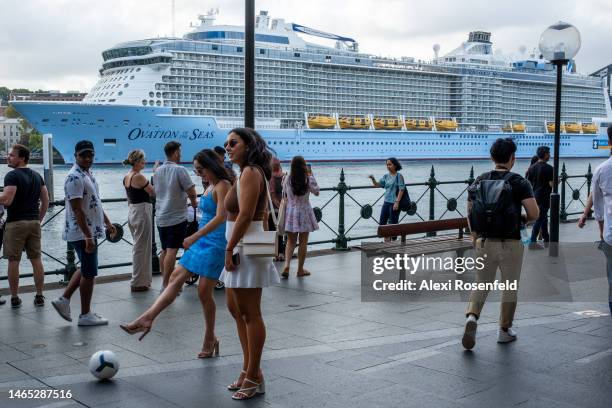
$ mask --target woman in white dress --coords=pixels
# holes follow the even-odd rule
[[[264,378],[260,366],[261,357],[266,335],[265,327],[261,312],[261,304],[262,288],[281,282],[271,257],[261,257],[245,256],[239,244],[246,232],[264,231],[264,222],[267,218],[269,194],[268,189],[268,181],[271,177],[271,162],[272,156],[264,140],[255,130],[248,128],[236,128],[229,133],[225,146],[229,159],[239,166],[241,171],[240,177],[227,193],[225,200],[225,207],[227,215],[225,266],[220,278],[225,283],[228,308],[235,320],[243,354],[243,364],[242,371],[236,381],[227,387],[234,392],[232,399],[245,400],[265,392]]]

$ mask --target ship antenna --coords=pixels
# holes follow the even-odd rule
[[[172,0],[171,3],[171,10],[172,28],[172,37],[175,37],[175,0]]]

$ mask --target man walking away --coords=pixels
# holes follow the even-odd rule
[[[174,269],[178,250],[182,245],[186,233],[187,223],[187,208],[186,199],[189,198],[191,205],[194,209],[194,214],[197,206],[195,185],[186,169],[179,165],[181,157],[181,144],[175,141],[171,141],[166,144],[164,148],[166,160],[161,166],[156,169],[153,178],[153,182],[156,198],[156,221],[162,248],[160,259],[160,265],[163,281],[160,293],[167,285],[171,274]]]
[[[115,234],[116,230],[103,210],[97,182],[91,171],[95,153],[93,143],[87,140],[77,142],[75,149],[75,163],[65,179],[64,186],[66,219],[63,237],[75,251],[80,263],[80,268],[76,270],[62,296],[52,301],[52,305],[65,320],[72,321],[70,313],[70,299],[76,290],[80,289],[81,311],[78,322],[78,326],[95,326],[108,324],[108,320],[98,314],[91,311],[91,302],[95,280],[98,270],[98,251],[97,240],[105,237],[105,226],[111,235]]]
[[[36,172],[27,167],[30,155],[28,148],[17,143],[11,149],[7,158],[8,166],[13,169],[4,177],[4,191],[0,195],[0,204],[5,206],[7,210],[7,217],[4,236],[4,258],[8,260],[8,274],[11,297],[11,307],[18,308],[23,304],[18,295],[19,277],[19,265],[24,248],[31,263],[33,271],[36,294],[34,298],[34,306],[44,306],[44,297],[42,293],[44,282],[44,270],[41,258],[41,223],[45,216],[49,203],[49,197],[47,189],[41,176]]]
[[[593,177],[593,182],[592,199],[595,219],[598,221],[601,240],[600,247],[603,251],[606,257],[607,274],[609,289],[609,297],[608,295],[610,313],[612,317],[612,156],[610,158],[598,166],[595,170]],[[607,128],[608,142],[612,147],[612,125]]]
[[[537,249],[536,243],[538,235],[541,230],[545,245],[549,243],[549,234],[547,221],[547,217],[550,206],[550,196],[552,191],[553,175],[553,167],[547,163],[550,158],[550,150],[548,146],[540,146],[537,150],[538,161],[530,167],[527,173],[527,177],[533,188],[535,197],[539,211],[539,217],[535,222],[532,231],[530,248]]]
[[[502,281],[519,282],[524,248],[522,244],[520,232],[522,224],[538,218],[538,209],[530,183],[521,176],[510,171],[515,163],[516,146],[513,140],[498,138],[489,151],[496,168],[479,176],[469,188],[468,203],[468,220],[474,241],[476,256],[484,259],[484,268],[476,270],[476,283],[493,282],[499,267]],[[497,342],[504,343],[514,341],[517,335],[512,326],[517,303],[517,290],[505,290],[502,295],[501,309]],[[477,322],[487,296],[488,290],[475,290],[471,293],[466,313],[467,319],[462,344],[467,350],[472,349],[475,345]],[[525,208],[527,215],[521,215],[521,207]]]

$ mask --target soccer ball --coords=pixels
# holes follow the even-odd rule
[[[92,375],[101,380],[111,379],[119,370],[119,364],[118,360],[116,356],[112,351],[107,350],[103,350],[97,352],[93,354],[89,362],[89,369]]]

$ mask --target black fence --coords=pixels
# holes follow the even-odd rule
[[[376,229],[379,224],[375,214],[375,208],[380,204],[385,194],[374,194],[373,189],[380,190],[371,185],[360,185],[350,186],[345,183],[345,172],[341,170],[338,184],[332,187],[320,188],[323,197],[318,198],[323,204],[313,207],[316,218],[321,228],[325,228],[332,238],[312,241],[308,245],[333,244],[333,250],[347,250],[351,241],[377,238]],[[466,217],[467,187],[475,181],[473,167],[465,178],[453,180],[438,180],[432,165],[429,178],[422,182],[406,184],[412,200],[412,206],[408,212],[403,212],[399,223],[460,217]],[[590,163],[585,174],[568,175],[564,163],[560,175],[561,191],[560,220],[567,223],[569,217],[583,213],[587,197],[591,191],[592,173]],[[74,250],[69,243],[64,254],[54,253],[44,249],[45,227],[58,218],[65,210],[65,200],[57,200],[50,203],[50,210],[42,225],[43,229],[43,254],[60,265],[57,269],[45,271],[45,275],[62,275],[66,282],[78,266]],[[99,246],[124,244],[133,245],[129,238],[126,227],[128,220],[120,223],[126,232],[118,243],[110,243],[105,239],[99,242]],[[132,261],[131,257],[122,262],[113,262],[99,265],[99,269],[108,269],[131,266]],[[159,263],[155,233],[153,233],[153,264],[154,272],[159,272]],[[103,204],[116,203],[124,206],[128,203],[126,198],[102,199]],[[368,232],[364,234],[352,233],[358,225]],[[368,195],[360,200],[358,196],[367,190]],[[19,275],[24,278],[32,277],[31,273]],[[0,280],[6,280],[8,276],[0,276]]]

